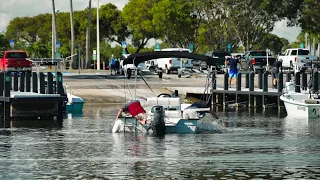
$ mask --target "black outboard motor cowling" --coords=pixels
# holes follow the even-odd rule
[[[151,127],[153,131],[153,134],[160,135],[161,135],[165,134],[166,127],[165,126],[165,122],[164,117],[165,119],[165,114],[164,107],[162,106],[153,106],[151,110],[151,111],[153,114],[153,118],[151,120]]]

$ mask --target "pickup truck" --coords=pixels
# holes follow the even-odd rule
[[[292,49],[288,49],[283,53],[284,54],[277,57],[279,58],[277,59],[282,60],[282,65],[283,69],[292,69],[295,71],[293,72],[298,72],[303,69],[307,68],[311,68],[311,63],[317,63],[318,58],[319,57],[310,55],[310,53],[308,49],[298,48],[290,48]]]
[[[271,55],[271,53],[270,53],[265,50],[253,50],[251,51],[246,52],[242,60],[242,63],[247,64],[247,67],[252,70],[256,72],[257,70],[261,69],[265,70],[268,61],[269,67],[276,61],[276,58]]]
[[[29,57],[25,51],[15,50],[9,50],[0,53],[0,70],[3,71],[18,72],[23,71],[27,71],[31,72],[32,70],[32,61],[26,59]]]

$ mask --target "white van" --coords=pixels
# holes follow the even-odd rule
[[[189,68],[189,69],[193,68],[192,60],[191,59],[181,58],[160,58],[155,60],[150,60],[150,62],[146,63],[146,65],[147,67],[148,65],[150,70],[151,65],[150,67],[149,64],[155,66],[160,69],[165,70],[166,75],[167,74],[170,74],[171,71],[176,71],[181,68],[181,64],[182,66],[182,68]],[[179,48],[168,48],[160,50],[163,51],[170,51],[185,52],[189,52],[190,54],[190,50],[189,49]]]

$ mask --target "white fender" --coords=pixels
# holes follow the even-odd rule
[[[123,127],[123,122],[120,120],[116,120],[114,124],[112,129],[112,133],[119,133],[121,129],[122,125]]]

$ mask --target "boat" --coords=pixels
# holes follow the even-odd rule
[[[68,93],[68,86],[66,83],[64,86],[65,92],[67,95],[67,100],[65,105],[66,109],[66,113],[81,114],[83,114],[82,113],[84,102],[83,98],[80,97],[72,94],[72,90],[70,88]]]
[[[142,124],[135,118],[130,116],[126,116],[121,117],[114,123],[112,131],[113,133],[126,132],[135,132],[150,133],[154,134],[161,135],[169,133],[188,134],[197,133],[199,129],[200,120],[204,117],[204,112],[211,113],[217,118],[213,112],[211,111],[209,107],[201,108],[188,108],[191,104],[182,103],[180,97],[176,96],[172,96],[168,94],[161,94],[156,97],[151,97],[147,98],[146,104],[144,105],[148,115],[148,120],[149,120],[147,124]],[[153,52],[147,52],[132,54],[128,56],[124,61],[123,59],[123,64],[133,64],[137,67],[141,63],[149,60],[161,58],[168,58],[172,57],[181,58],[195,59],[199,60],[206,61],[208,65],[213,65],[216,60],[211,57],[188,52],[160,51]],[[191,116],[187,116],[187,112],[193,115]],[[162,75],[160,72],[159,76],[161,79]],[[137,78],[137,71],[136,76]]]
[[[294,88],[295,86],[294,81],[289,81],[291,82],[286,82],[286,85],[284,89],[285,92],[280,96],[280,98],[284,103],[288,116],[302,117],[309,118],[316,118],[320,117],[320,97],[319,93],[310,93],[311,91],[310,89],[299,92],[295,92]]]

